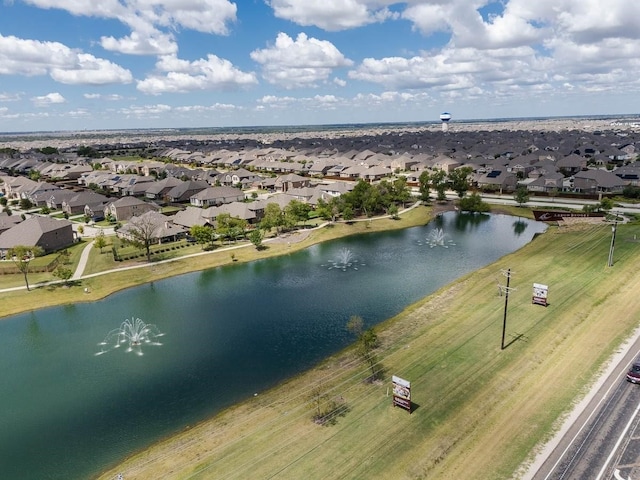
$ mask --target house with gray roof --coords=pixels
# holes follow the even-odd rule
[[[197,181],[189,180],[181,183],[169,190],[166,195],[169,201],[176,203],[188,202],[193,195],[209,187],[208,183],[204,181]]]
[[[556,162],[557,167],[567,175],[571,175],[576,173],[582,170],[587,168],[587,158],[573,153],[572,154],[559,158]]]
[[[616,169],[611,173],[613,173],[625,182],[626,185],[636,186],[640,186],[640,165],[638,165],[634,164],[627,166],[620,167]]]
[[[205,216],[206,209],[191,206],[187,206],[185,209],[178,212],[174,215],[170,217],[174,224],[182,226],[189,229],[193,226],[213,226],[213,221],[209,218]]]
[[[0,212],[0,233],[1,233],[13,227],[19,223],[23,221],[21,215],[10,215],[5,212]]]
[[[61,219],[56,219],[44,216],[33,216],[21,222],[5,231],[0,234],[0,252],[4,258],[8,249],[20,245],[41,247],[46,254],[69,247],[74,243],[75,239],[71,221]]]
[[[104,218],[108,218],[109,216],[116,221],[124,221],[129,219],[134,216],[139,216],[148,211],[158,211],[161,209],[156,205],[139,199],[134,197],[129,196],[120,198],[114,201],[108,202],[103,209]]]
[[[93,217],[97,212],[101,217],[105,205],[109,202],[109,198],[101,194],[91,191],[84,191],[80,192],[74,192],[74,195],[62,201],[61,209],[69,215],[86,214],[85,207],[88,207],[91,212],[88,216]]]
[[[155,200],[164,200],[168,192],[173,188],[183,183],[183,181],[174,177],[166,177],[165,179],[156,181],[149,184],[145,184],[146,188],[144,192],[144,196],[148,199]]]
[[[227,186],[220,186],[218,187],[210,187],[200,191],[190,197],[190,204],[196,207],[203,207],[216,206],[228,203],[237,202],[242,202],[245,198],[244,193],[238,188]]]
[[[515,174],[508,172],[506,168],[500,169],[493,169],[483,174],[476,176],[476,182],[479,188],[492,190],[496,190],[501,192],[506,191],[508,192],[515,191],[517,184],[517,177]]]
[[[282,175],[277,178],[274,185],[275,190],[281,192],[286,192],[290,189],[295,188],[300,188],[307,187],[311,184],[309,178],[305,177],[292,173],[293,174]]]
[[[152,236],[152,243],[164,243],[178,240],[186,235],[187,229],[180,225],[176,225],[170,218],[156,211],[148,211],[139,216],[132,217],[124,226],[117,230],[116,235],[121,238],[132,240],[134,239],[132,232],[136,227],[136,223],[140,222],[143,224],[147,222],[153,227]]]
[[[527,190],[531,192],[544,192],[546,193],[554,191],[562,192],[565,176],[559,172],[552,172],[545,175],[542,175],[536,178],[529,178],[530,181],[526,184]]]
[[[625,181],[613,173],[606,170],[596,169],[592,169],[578,172],[573,177],[573,191],[580,193],[590,194],[609,193],[621,193],[625,186]]]
[[[234,218],[237,218],[245,220],[250,224],[254,224],[260,221],[263,216],[264,210],[262,202],[252,202],[248,203],[242,202],[233,202],[231,203],[223,204],[218,206],[210,207],[204,210],[202,214],[204,218],[208,218],[212,225],[216,225],[216,218],[222,214],[227,214]]]
[[[232,186],[236,185],[240,185],[244,188],[254,183],[262,180],[262,177],[258,175],[243,168],[239,168],[239,169],[224,173],[219,174],[217,177],[217,181],[222,185]]]

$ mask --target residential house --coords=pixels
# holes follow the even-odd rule
[[[150,183],[145,190],[144,195],[147,198],[153,200],[164,200],[169,191],[175,187],[183,183],[183,181],[173,177],[166,177],[165,179]]]
[[[217,206],[223,204],[234,202],[242,202],[245,198],[244,193],[238,188],[226,186],[220,186],[218,187],[210,187],[200,191],[190,197],[190,204],[196,207],[204,207]]]
[[[556,161],[556,165],[567,177],[587,168],[587,158],[576,154],[572,154],[560,158]]]
[[[216,218],[222,214],[228,214],[232,217],[246,220],[250,224],[258,223],[263,217],[264,211],[264,205],[260,202],[252,202],[248,203],[242,202],[234,202],[208,208],[203,211],[203,217],[208,219],[212,225],[216,225]]]
[[[613,173],[606,170],[596,169],[592,169],[578,172],[573,177],[573,189],[575,192],[588,194],[611,193],[621,193],[625,185],[625,181]]]
[[[4,257],[9,249],[19,245],[32,246],[38,246],[42,248],[46,254],[69,247],[74,243],[75,239],[71,221],[61,219],[56,219],[44,216],[34,216],[23,221],[5,231],[0,234],[0,254]]]
[[[141,226],[152,228],[150,235],[152,243],[164,243],[178,240],[185,237],[187,230],[181,225],[176,225],[170,218],[156,211],[148,211],[139,216],[134,216],[123,226],[117,230],[116,234],[118,237],[127,239],[131,241],[135,239],[134,231]]]
[[[556,191],[558,192],[562,191],[565,177],[561,172],[552,172],[545,175],[538,176],[537,178],[529,178],[530,181],[526,184],[528,191],[533,192],[542,192],[547,193]]]
[[[221,185],[232,186],[240,185],[244,188],[249,186],[253,183],[262,180],[262,177],[242,168],[225,173],[218,174],[217,180]]]
[[[447,174],[462,165],[460,162],[449,157],[441,155],[435,158],[433,162],[433,169],[444,170]]]
[[[160,211],[159,207],[156,205],[139,199],[134,197],[123,197],[114,201],[107,203],[103,209],[104,217],[107,218],[111,217],[114,221],[124,221],[129,219],[134,216],[139,216],[149,211]]]
[[[309,178],[305,177],[295,174],[288,174],[277,177],[274,185],[275,191],[280,192],[287,192],[289,189],[307,187],[311,184]]]
[[[0,233],[10,229],[19,223],[23,221],[21,215],[10,215],[3,211],[0,215]]]
[[[636,165],[635,163],[631,165],[618,168],[613,171],[614,174],[624,181],[626,185],[636,186],[640,186],[640,165]]]
[[[177,203],[188,202],[192,196],[201,191],[209,187],[208,183],[204,181],[200,181],[188,180],[190,181],[185,181],[177,185],[167,192],[167,198],[170,202]]]
[[[62,201],[61,207],[63,212],[69,215],[88,214],[85,211],[85,207],[89,208],[90,212],[89,216],[95,219],[95,215],[102,216],[104,207],[109,201],[108,197],[92,191],[84,191],[80,192],[74,192],[74,195]]]
[[[515,191],[517,184],[517,176],[504,168],[499,170],[492,170],[486,173],[478,175],[476,178],[476,183],[479,188],[490,190],[496,190],[501,192],[506,191]]]
[[[194,226],[212,226],[213,224],[212,220],[204,215],[207,210],[198,207],[188,206],[185,209],[178,212],[170,217],[174,224],[182,226],[188,229]]]

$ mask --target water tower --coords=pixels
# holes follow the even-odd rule
[[[443,132],[447,132],[448,128],[448,122],[449,122],[451,118],[451,114],[447,112],[445,112],[440,115],[440,119],[442,122],[442,130]]]

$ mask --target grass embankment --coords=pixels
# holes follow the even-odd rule
[[[0,316],[7,316],[33,309],[71,303],[95,301],[122,289],[172,276],[219,266],[233,262],[246,262],[268,257],[286,254],[309,246],[313,244],[354,234],[404,228],[424,224],[432,217],[433,207],[421,206],[404,212],[398,220],[384,218],[347,224],[338,223],[330,227],[317,230],[307,237],[300,241],[287,242],[287,237],[272,238],[265,241],[263,250],[258,250],[247,241],[231,245],[220,245],[212,252],[203,252],[199,245],[164,253],[149,264],[145,258],[123,262],[114,262],[110,245],[104,248],[102,253],[93,247],[84,274],[94,274],[124,267],[142,267],[129,270],[123,270],[89,278],[76,282],[69,288],[58,285],[42,285],[56,278],[50,273],[33,273],[28,276],[32,291],[21,290],[0,293]],[[0,288],[23,286],[25,281],[22,275],[0,275]],[[86,242],[68,249],[71,253],[71,261],[68,267],[75,271],[82,250]],[[175,260],[166,263],[159,260]],[[196,255],[189,258],[186,254]]]
[[[611,235],[611,227],[601,225],[551,229],[521,250],[446,287],[410,307],[378,328],[382,344],[377,354],[386,371],[385,383],[371,384],[364,381],[369,371],[351,351],[343,352],[309,372],[256,397],[135,456],[102,477],[111,478],[119,471],[127,478],[297,478],[314,479],[353,478],[398,479],[406,478],[497,479],[513,478],[539,442],[549,439],[559,419],[583,393],[609,356],[637,326],[640,309],[640,277],[636,273],[640,252],[638,225],[619,225],[613,268],[606,267]],[[348,411],[332,425],[320,426],[311,421],[314,411],[308,400],[314,388],[322,392],[324,401],[345,401]],[[411,381],[415,406],[412,414],[391,406],[388,380],[393,373]],[[500,348],[505,298],[498,295],[497,283],[505,284],[501,270],[512,269],[511,286],[518,288],[509,294],[506,350]],[[550,304],[547,308],[530,304],[533,282],[550,285]]]

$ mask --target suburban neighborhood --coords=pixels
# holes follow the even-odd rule
[[[282,211],[295,200],[312,211],[353,190],[358,181],[372,185],[400,179],[416,197],[423,188],[437,190],[436,177],[450,189],[453,176],[463,168],[468,192],[511,194],[522,188],[530,195],[594,198],[635,193],[640,188],[639,131],[614,126],[608,129],[528,130],[469,130],[442,132],[433,129],[393,130],[384,133],[348,132],[279,138],[276,134],[267,137],[187,139],[155,138],[126,143],[69,144],[63,147],[0,148],[0,190],[4,210],[0,217],[0,253],[19,245],[37,245],[46,253],[64,249],[77,241],[83,226],[102,222],[114,227],[119,238],[131,238],[131,227],[140,218],[154,218],[153,242],[162,243],[188,238],[193,226],[215,228],[219,215],[239,220],[245,229],[255,228],[263,219],[268,204],[276,204]],[[344,216],[343,204],[332,214]],[[22,215],[11,215],[18,208]]]

